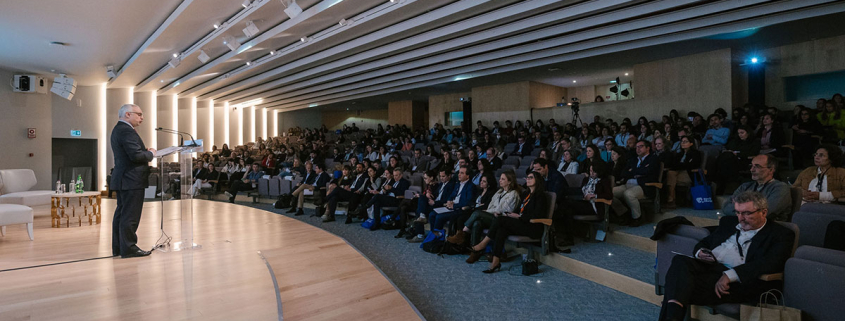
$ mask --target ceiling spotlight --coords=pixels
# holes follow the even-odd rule
[[[252,65],[251,64],[251,62],[247,61],[246,64],[248,66]]]
[[[244,2],[243,0],[242,6],[245,8],[249,7],[251,4],[251,0],[245,0]]]
[[[239,48],[241,44],[232,36],[224,36],[223,39],[223,43],[228,46],[228,47],[231,51],[235,51]]]
[[[291,19],[295,18],[303,12],[302,8],[296,3],[296,0],[291,0],[289,4],[286,4],[287,0],[280,0],[285,7],[284,11],[289,17]]]
[[[275,55],[275,51],[272,51],[271,49],[270,53],[271,57],[273,55]]]
[[[623,74],[626,76],[627,76],[630,74],[628,73]]]
[[[752,57],[751,59],[751,63],[756,63],[758,62],[758,58],[756,57]]]
[[[160,83],[163,83],[164,82],[163,78],[161,81],[160,79]]]
[[[198,56],[198,59],[203,63],[205,63],[210,60],[210,56],[203,50],[200,50],[200,52]]]
[[[178,58],[179,54],[178,56],[178,53],[173,53],[172,56],[174,58]]]
[[[578,81],[574,80],[571,82],[575,83]]]
[[[116,77],[116,73],[114,71],[114,66],[107,66],[106,68],[107,76],[111,79],[115,78]]]
[[[351,22],[351,21],[346,19],[342,19],[339,21],[339,25],[342,26],[346,26],[350,24]]]
[[[244,34],[248,37],[252,37],[258,33],[259,31],[258,27],[255,25],[253,21],[248,21],[246,22],[246,26],[247,27],[242,30]]]
[[[309,37],[305,36],[307,37],[303,37],[300,39],[303,43],[311,41],[312,39],[313,38]]]
[[[214,23],[213,26],[214,29],[218,29],[220,26],[220,24],[218,23]]]

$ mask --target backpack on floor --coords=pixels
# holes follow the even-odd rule
[[[399,219],[398,214],[393,214],[395,215],[387,215],[382,217],[382,224],[381,228],[385,230],[392,230],[399,229],[400,227]]]
[[[433,240],[429,242],[423,243],[421,246],[424,251],[437,254],[441,252],[443,249],[445,244],[447,244],[448,243],[443,240],[438,240]]]
[[[280,195],[277,200],[274,204],[274,208],[279,209],[289,208],[291,205],[290,205],[292,198],[292,196],[288,194],[284,194],[286,195]]]
[[[436,252],[439,255],[455,255],[464,254],[468,252],[467,246],[461,244],[457,244],[446,242],[441,246],[440,251]]]

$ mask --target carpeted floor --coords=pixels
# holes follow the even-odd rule
[[[344,216],[339,216],[339,221],[325,224],[315,217],[309,217],[314,209],[305,209],[306,215],[296,217],[275,209],[269,204],[240,203],[297,219],[325,230],[346,239],[377,265],[399,288],[428,320],[622,320],[655,320],[659,313],[659,307],[617,291],[546,266],[540,266],[541,274],[528,277],[520,275],[520,259],[503,263],[502,271],[489,275],[481,273],[487,268],[488,262],[481,262],[471,265],[465,263],[466,256],[439,256],[422,251],[417,244],[411,244],[402,239],[394,239],[395,231],[371,231],[361,228],[359,224],[343,225]]]

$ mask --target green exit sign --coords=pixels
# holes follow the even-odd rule
[[[70,132],[71,136],[76,137],[80,137],[82,134],[81,130],[71,130]]]

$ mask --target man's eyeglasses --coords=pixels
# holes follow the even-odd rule
[[[738,216],[742,215],[743,216],[748,216],[756,213],[760,211],[760,209],[753,211],[737,211],[734,213]]]
[[[139,112],[128,112],[126,113],[132,114],[136,114],[140,117],[143,117],[143,113]]]

